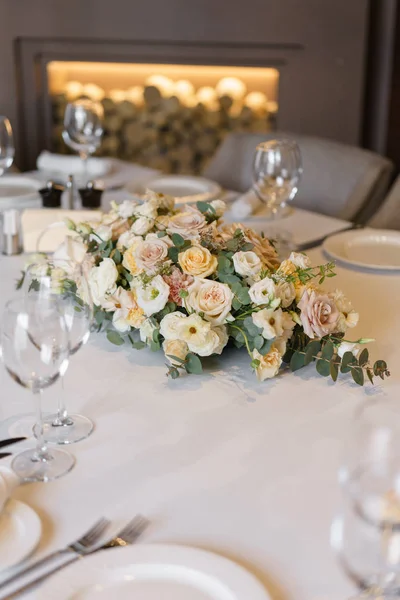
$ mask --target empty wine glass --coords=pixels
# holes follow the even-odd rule
[[[14,147],[12,127],[8,118],[4,116],[0,116],[0,176],[4,174],[11,166],[13,162],[14,158],[15,151]]]
[[[60,312],[58,303],[54,297],[45,299],[40,303],[30,302],[28,298],[23,297],[9,302],[4,309],[1,337],[1,348],[2,358],[6,369],[13,379],[22,386],[31,390],[35,401],[37,420],[34,429],[37,440],[36,449],[27,450],[17,455],[12,462],[12,468],[19,477],[26,481],[48,481],[58,478],[71,470],[74,464],[74,458],[67,452],[57,449],[48,450],[43,435],[43,424],[41,406],[41,396],[42,390],[52,385],[58,378],[64,374],[68,366],[69,350],[68,333],[63,316]]]
[[[366,403],[357,411],[351,431],[344,464],[340,472],[340,478],[343,488],[343,507],[341,515],[335,520],[332,530],[334,547],[339,553],[341,562],[347,573],[367,591],[365,598],[372,598],[390,596],[398,596],[400,592],[400,409],[397,402],[391,399],[381,399]]]
[[[79,99],[67,105],[64,117],[64,130],[62,134],[65,143],[72,149],[78,152],[83,162],[83,172],[86,184],[88,178],[88,159],[100,146],[103,133],[102,121],[104,114],[102,105],[98,102],[87,99]]]
[[[47,259],[43,258],[40,263],[30,265],[25,273],[23,289],[25,295],[39,304],[44,299],[56,297],[61,311],[65,319],[66,327],[69,335],[70,355],[74,355],[89,340],[93,316],[93,305],[84,265],[60,258]],[[58,396],[58,411],[56,415],[51,415],[44,420],[44,434],[46,441],[61,444],[68,444],[77,442],[89,436],[93,429],[93,422],[88,418],[79,414],[68,415],[65,401],[64,386],[64,378],[61,377],[61,391]]]

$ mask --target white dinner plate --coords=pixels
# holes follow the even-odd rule
[[[242,567],[225,558],[205,551],[183,546],[148,544],[139,544],[119,549],[106,550],[67,567],[48,581],[39,591],[39,600],[135,600],[270,600],[270,596],[256,578]]]
[[[4,570],[8,569],[18,564],[33,552],[40,540],[42,529],[40,519],[34,510],[24,503],[10,498],[0,516],[0,583]]]
[[[193,203],[199,201],[209,201],[218,197],[221,193],[221,187],[216,183],[203,177],[195,176],[173,175],[164,175],[156,178],[148,182],[146,187],[155,192],[173,196],[178,199],[180,203]]]
[[[323,248],[331,257],[351,266],[366,267],[382,270],[400,270],[400,233],[395,231],[387,230],[381,230],[367,229],[360,231],[350,231],[339,233],[328,238],[324,241]]]
[[[19,175],[0,176],[0,211],[12,208],[20,209],[40,207],[42,205],[40,195],[38,191],[42,186],[40,182],[34,179]]]

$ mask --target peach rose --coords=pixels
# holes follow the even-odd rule
[[[301,299],[298,305],[301,311],[300,318],[306,335],[311,338],[318,337],[320,338],[334,331],[339,317],[339,311],[333,299],[327,295],[311,291],[305,290]]]
[[[161,239],[157,238],[153,238],[140,242],[136,247],[133,254],[137,267],[149,274],[155,274],[161,263],[167,258],[168,252],[168,245]]]
[[[207,226],[206,220],[203,214],[196,210],[189,210],[184,212],[178,213],[170,218],[167,228],[168,233],[171,234],[175,233],[179,234],[186,239],[198,239],[200,232]]]
[[[211,254],[209,250],[202,246],[192,246],[183,252],[179,253],[178,261],[184,273],[194,276],[202,277],[204,278],[210,275],[216,271],[218,264],[217,257]]]

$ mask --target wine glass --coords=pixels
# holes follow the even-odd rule
[[[0,116],[0,176],[4,174],[10,167],[13,163],[15,151],[14,147],[12,127],[8,118],[4,116]]]
[[[12,468],[21,479],[27,481],[49,481],[62,476],[71,470],[75,461],[69,453],[59,449],[48,449],[43,436],[43,424],[41,406],[41,396],[42,390],[52,385],[58,378],[64,374],[68,366],[69,352],[68,333],[64,317],[60,311],[58,303],[55,297],[43,299],[41,303],[31,302],[29,298],[22,297],[7,303],[4,311],[1,338],[1,348],[2,358],[6,369],[13,379],[22,386],[32,391],[35,401],[37,420],[34,428],[37,444],[35,449],[26,450],[15,457],[12,462]]]
[[[256,147],[253,163],[253,176],[254,188],[261,201],[265,203],[270,211],[270,216],[275,217],[281,217],[288,201],[293,200],[297,192],[302,173],[302,166],[301,153],[298,145],[294,140],[282,139],[280,140],[272,140],[261,143]]]
[[[89,156],[95,152],[100,146],[103,133],[103,129],[102,122],[104,114],[102,105],[98,102],[87,99],[79,99],[67,105],[64,117],[64,129],[62,135],[65,143],[72,149],[78,152],[83,162],[83,172],[86,184],[88,177],[88,169],[87,165]]]
[[[89,339],[93,318],[93,305],[84,265],[68,260],[52,258],[54,259],[43,259],[40,263],[30,265],[25,274],[23,288],[24,295],[39,304],[44,299],[56,297],[65,320],[67,330],[69,335],[70,355],[74,355]],[[52,415],[44,420],[44,434],[46,441],[61,444],[68,444],[77,442],[84,439],[90,435],[93,429],[93,422],[88,418],[79,414],[69,415],[66,408],[64,389],[64,378],[61,377],[61,392],[58,396],[58,411],[56,415]]]
[[[340,471],[340,479],[343,490],[343,507],[341,516],[336,519],[332,528],[333,544],[339,552],[341,561],[347,573],[363,587],[368,593],[362,597],[371,598],[399,595],[400,591],[400,408],[394,400],[389,398],[367,402],[357,411],[351,430],[351,436],[347,445],[346,460]]]

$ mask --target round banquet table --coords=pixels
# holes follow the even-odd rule
[[[326,281],[326,285],[343,289],[360,313],[360,322],[351,336],[377,338],[370,347],[372,358],[385,358],[393,371],[390,380],[359,388],[347,376],[334,383],[317,375],[312,365],[295,374],[287,372],[272,380],[259,384],[251,372],[245,351],[229,350],[220,359],[211,359],[203,376],[186,376],[174,381],[166,378],[163,353],[113,346],[99,333],[71,361],[65,383],[70,411],[80,411],[94,420],[96,427],[90,438],[68,448],[76,457],[76,466],[70,474],[52,483],[20,486],[15,497],[31,505],[41,517],[44,532],[35,558],[62,546],[82,534],[100,516],[127,520],[140,511],[152,521],[142,540],[148,542],[165,542],[189,545],[217,552],[242,564],[259,577],[274,600],[344,600],[355,591],[336,562],[329,541],[330,523],[341,502],[336,473],[343,453],[343,443],[355,406],[373,396],[399,392],[399,358],[400,320],[395,312],[400,291],[400,276],[395,274],[372,274],[337,267],[338,277]],[[33,406],[29,392],[16,385],[1,366],[0,371],[0,439],[21,433],[30,434]],[[15,294],[14,285],[25,258],[1,256],[0,261],[0,308]],[[44,393],[44,408],[54,411],[57,404],[57,385]],[[309,252],[314,264],[327,261],[320,248]],[[35,598],[34,590],[23,597]]]

